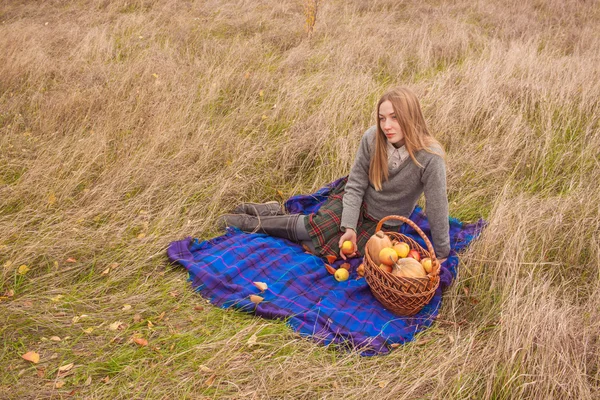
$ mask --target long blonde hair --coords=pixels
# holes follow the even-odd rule
[[[379,114],[381,104],[386,101],[390,101],[399,124],[404,136],[405,147],[414,163],[420,167],[422,166],[415,157],[415,153],[422,150],[445,157],[445,154],[442,146],[429,132],[422,114],[420,104],[415,94],[409,89],[405,87],[398,87],[387,92],[382,96],[377,105],[377,114]],[[377,191],[381,191],[383,182],[388,180],[387,138],[381,128],[378,115],[377,116],[377,124],[376,145],[375,152],[370,161],[369,175],[369,179]],[[434,147],[435,151],[431,148]]]

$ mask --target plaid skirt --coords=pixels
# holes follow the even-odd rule
[[[316,213],[310,214],[305,219],[305,226],[314,246],[316,255],[323,257],[330,256],[338,257],[340,252],[339,241],[343,233],[340,229],[341,218],[343,206],[343,197],[345,190],[347,179],[343,179],[336,187],[332,189],[326,201],[319,209]],[[367,206],[364,202],[361,206],[357,227],[357,234],[358,256],[364,256],[364,248],[368,240],[375,232],[376,227],[379,221],[368,214],[367,210]],[[394,230],[399,228],[396,226]]]

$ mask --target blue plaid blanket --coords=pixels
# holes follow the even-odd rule
[[[443,289],[449,286],[455,277],[458,260],[457,252],[465,248],[479,233],[485,224],[483,219],[474,224],[464,224],[451,217],[450,222],[451,254],[442,266],[440,286],[431,302],[413,317],[399,317],[386,310],[372,295],[365,279],[357,276],[356,270],[362,259],[350,259],[351,268],[350,279],[339,283],[327,271],[321,258],[305,252],[301,246],[290,241],[261,234],[248,234],[231,227],[223,236],[203,241],[189,238],[171,243],[167,251],[170,260],[179,263],[187,269],[193,288],[212,303],[223,308],[233,307],[265,318],[283,320],[294,330],[323,344],[334,343],[344,348],[357,350],[363,355],[368,356],[388,353],[392,344],[401,344],[412,340],[416,334],[430,326],[435,319],[441,306]],[[336,185],[336,181],[309,195],[293,196],[285,202],[287,212],[308,214],[316,211],[326,199],[329,192]],[[429,227],[425,214],[417,206],[410,218],[429,236]],[[413,238],[423,246],[423,240],[405,223],[400,232]],[[264,293],[252,284],[256,281],[267,283],[268,288]],[[265,299],[256,305],[250,300],[249,295],[259,295]],[[338,260],[332,266],[336,268],[344,261]]]

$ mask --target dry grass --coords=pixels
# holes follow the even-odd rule
[[[314,32],[307,38],[301,1],[134,1],[24,2],[14,0],[0,4],[0,293],[0,366],[0,398],[165,398],[342,398],[355,399],[472,398],[593,399],[599,397],[600,266],[600,131],[600,36],[600,7],[598,1],[434,1],[358,0],[321,2]],[[190,289],[183,269],[167,264],[165,249],[169,242],[186,236],[213,237],[215,218],[242,200],[262,201],[311,191],[348,172],[361,134],[374,121],[373,106],[384,90],[396,84],[408,84],[419,93],[430,128],[448,149],[451,214],[468,221],[484,216],[490,223],[482,238],[465,253],[456,283],[447,291],[440,321],[417,340],[384,357],[366,358],[325,348],[299,337],[283,324],[213,307]],[[76,364],[61,389],[55,387],[59,365]],[[19,357],[30,349],[41,353],[39,371]],[[141,349],[127,342],[133,334],[148,338],[151,346]],[[112,332],[107,326],[120,319],[127,329]],[[16,268],[23,263],[32,269],[22,277]],[[254,333],[261,345],[247,344]],[[120,265],[102,275],[111,262]]]

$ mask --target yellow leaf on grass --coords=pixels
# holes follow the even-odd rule
[[[70,363],[59,367],[58,370],[60,372],[66,372],[72,369],[74,365],[73,363]]]
[[[92,379],[91,376],[88,376],[88,377],[85,382],[84,385],[84,386],[88,386],[92,383]]]
[[[201,372],[211,372],[214,371],[210,368],[204,365],[200,365],[199,369],[200,369]]]
[[[131,305],[127,304],[125,304],[122,308],[123,311],[127,311],[131,309],[132,307]]]
[[[386,381],[380,381],[379,383],[378,381],[378,386],[381,388],[385,388],[388,384],[390,382]]]
[[[63,387],[65,383],[65,381],[61,380],[60,380],[55,383],[55,388],[58,389],[59,389]]]
[[[61,295],[58,295],[51,298],[52,303],[53,302],[57,302],[65,296]]]
[[[110,273],[111,269],[110,266],[108,269],[107,267],[104,271],[103,270],[101,274],[104,275],[106,275]]]
[[[262,90],[259,91],[259,96],[262,97],[264,96],[264,91]]]
[[[93,327],[88,327],[90,328],[83,329],[83,332],[87,334],[88,334],[92,333],[94,329]]]
[[[148,341],[146,339],[142,338],[134,338],[133,341],[140,346],[146,346],[148,345]]]
[[[205,381],[205,385],[211,387],[216,377],[216,375],[214,374],[212,375]]]
[[[114,331],[119,330],[117,329],[122,329],[123,323],[120,321],[115,321],[109,325],[109,330]]]
[[[27,265],[23,264],[18,267],[18,274],[23,275],[25,275],[30,269]]]
[[[54,336],[50,337],[51,342],[52,341],[59,342],[61,341],[61,338],[57,336]]]
[[[30,351],[22,355],[22,358],[35,364],[36,364],[39,362],[40,358],[39,354],[33,351]]]

